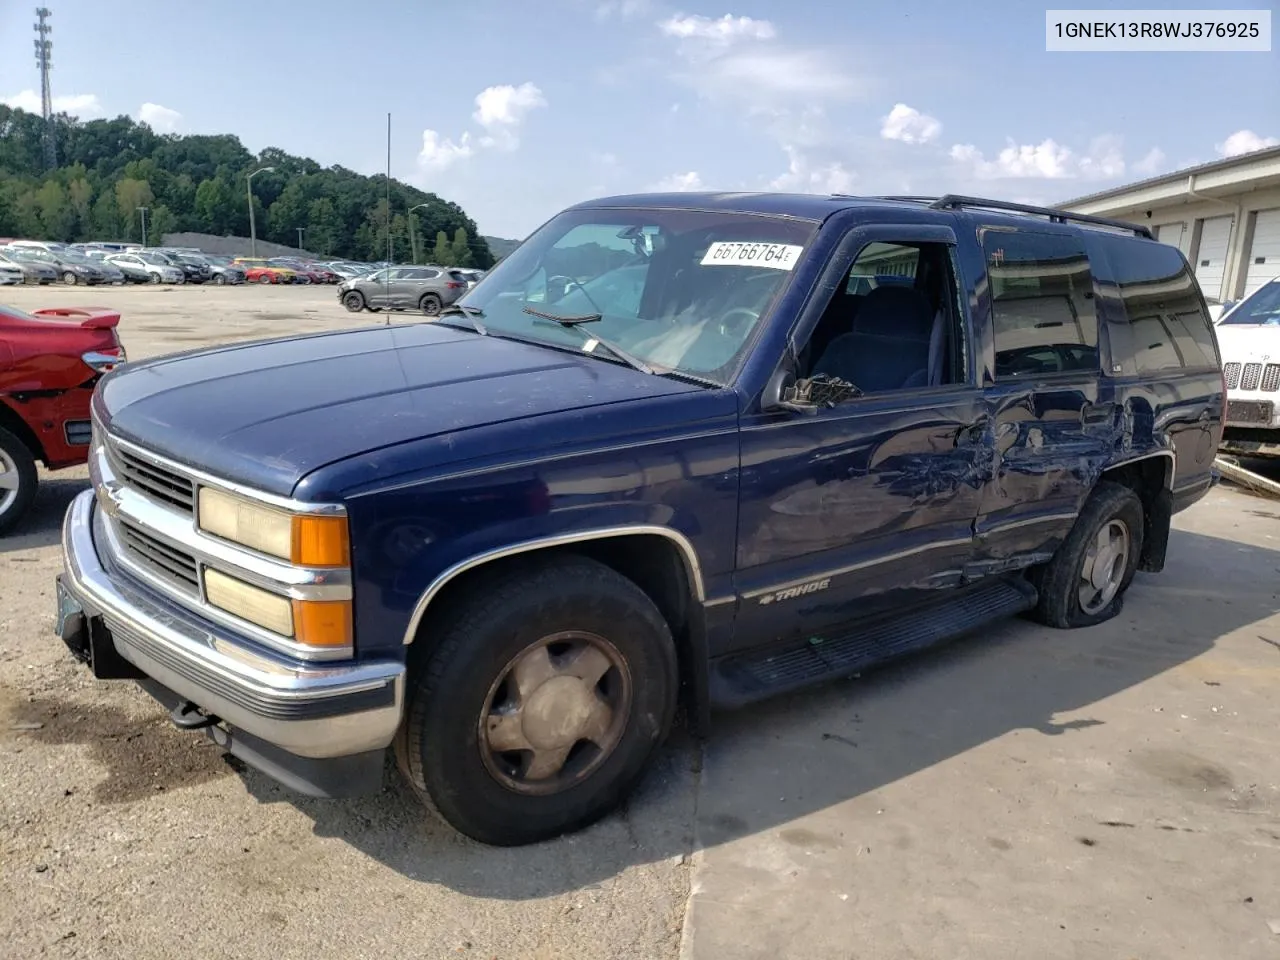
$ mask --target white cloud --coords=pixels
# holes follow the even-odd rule
[[[526,82],[519,85],[496,85],[483,89],[474,99],[475,109],[471,117],[485,132],[475,139],[466,131],[456,140],[443,136],[436,130],[428,129],[423,131],[423,145],[418,158],[422,166],[439,171],[474,156],[478,149],[496,148],[510,151],[520,146],[516,131],[530,112],[548,105],[542,92],[534,83]]]
[[[457,142],[447,138],[443,138],[434,130],[428,129],[423,131],[423,145],[419,155],[419,163],[434,170],[443,170],[462,160],[469,158],[475,152],[471,142],[470,134],[464,132]]]
[[[1229,135],[1224,142],[1215,146],[1217,152],[1223,157],[1232,157],[1260,150],[1280,144],[1280,139],[1273,137],[1263,137],[1246,128]]]
[[[937,119],[911,107],[904,103],[897,103],[882,120],[880,135],[884,139],[901,141],[907,143],[927,143],[937,138],[942,131],[942,124]]]
[[[75,94],[53,97],[53,109],[55,113],[65,113],[83,119],[89,119],[102,116],[104,111],[98,96],[94,94]],[[39,114],[42,110],[42,99],[39,92],[28,89],[2,100],[7,106],[31,113]]]
[[[142,104],[138,112],[138,120],[148,125],[155,131],[159,133],[173,133],[182,119],[182,113],[158,104],[148,102]]]
[[[835,159],[816,163],[803,151],[792,145],[782,145],[789,158],[788,171],[770,182],[770,188],[776,190],[822,194],[847,194],[853,191],[856,175],[845,167],[843,162]]]
[[[683,173],[672,174],[653,184],[650,189],[656,192],[679,192],[696,191],[704,189],[704,185],[698,172],[694,171]]]
[[[727,14],[717,19],[696,15],[679,14],[659,23],[659,29],[666,35],[684,40],[697,40],[716,45],[727,45],[743,40],[768,40],[776,37],[776,29],[770,21],[741,16],[737,17]]]
[[[1064,179],[1080,177],[1088,179],[1109,179],[1123,176],[1126,168],[1120,138],[1109,135],[1094,139],[1086,153],[1080,154],[1050,138],[1035,144],[1018,144],[1011,139],[994,159],[988,160],[978,148],[971,144],[958,144],[951,147],[949,154],[952,160],[968,168],[971,175],[979,180],[1010,179]]]
[[[532,109],[546,106],[547,102],[540,89],[532,83],[526,82],[519,86],[499,85],[487,88],[475,97],[476,109],[472,117],[483,127],[512,126],[519,124]]]
[[[1135,173],[1146,176],[1153,176],[1161,172],[1165,167],[1166,156],[1163,151],[1158,148],[1152,148],[1142,159],[1134,163],[1132,168]]]

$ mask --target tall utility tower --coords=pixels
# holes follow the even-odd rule
[[[44,124],[44,157],[46,168],[51,170],[57,167],[55,140],[53,125],[53,112],[50,77],[52,65],[52,42],[48,37],[53,28],[46,22],[52,12],[46,7],[36,8],[37,22],[33,25],[38,37],[34,40],[36,60],[41,72],[42,113]]]

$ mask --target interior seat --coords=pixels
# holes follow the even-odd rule
[[[824,373],[850,382],[865,392],[874,392],[925,386],[930,384],[930,347],[934,336],[935,316],[926,297],[911,287],[891,285],[874,288],[865,298],[858,311],[851,331],[833,338],[813,367],[813,373]]]

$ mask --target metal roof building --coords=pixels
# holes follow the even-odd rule
[[[1075,213],[1106,216],[1148,226],[1161,241],[1178,246],[1192,263],[1206,299],[1236,300],[1280,274],[1280,146],[1195,166],[1058,204],[1063,209]]]

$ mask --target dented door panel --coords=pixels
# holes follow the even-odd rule
[[[914,593],[955,586],[972,553],[973,522],[993,461],[980,390],[960,386],[906,396],[865,397],[803,419],[766,414],[744,419],[742,435],[741,501],[736,586],[741,608],[734,645],[739,648],[793,636],[820,634],[827,627],[908,602]]]
[[[1008,561],[1051,553],[1068,531],[1100,473],[1111,460],[1121,414],[1111,386],[1100,384],[1096,375],[1079,377],[1071,382],[1038,382],[991,386],[988,391],[993,427],[994,477],[983,498],[983,507],[977,523],[978,563],[998,568]]]

